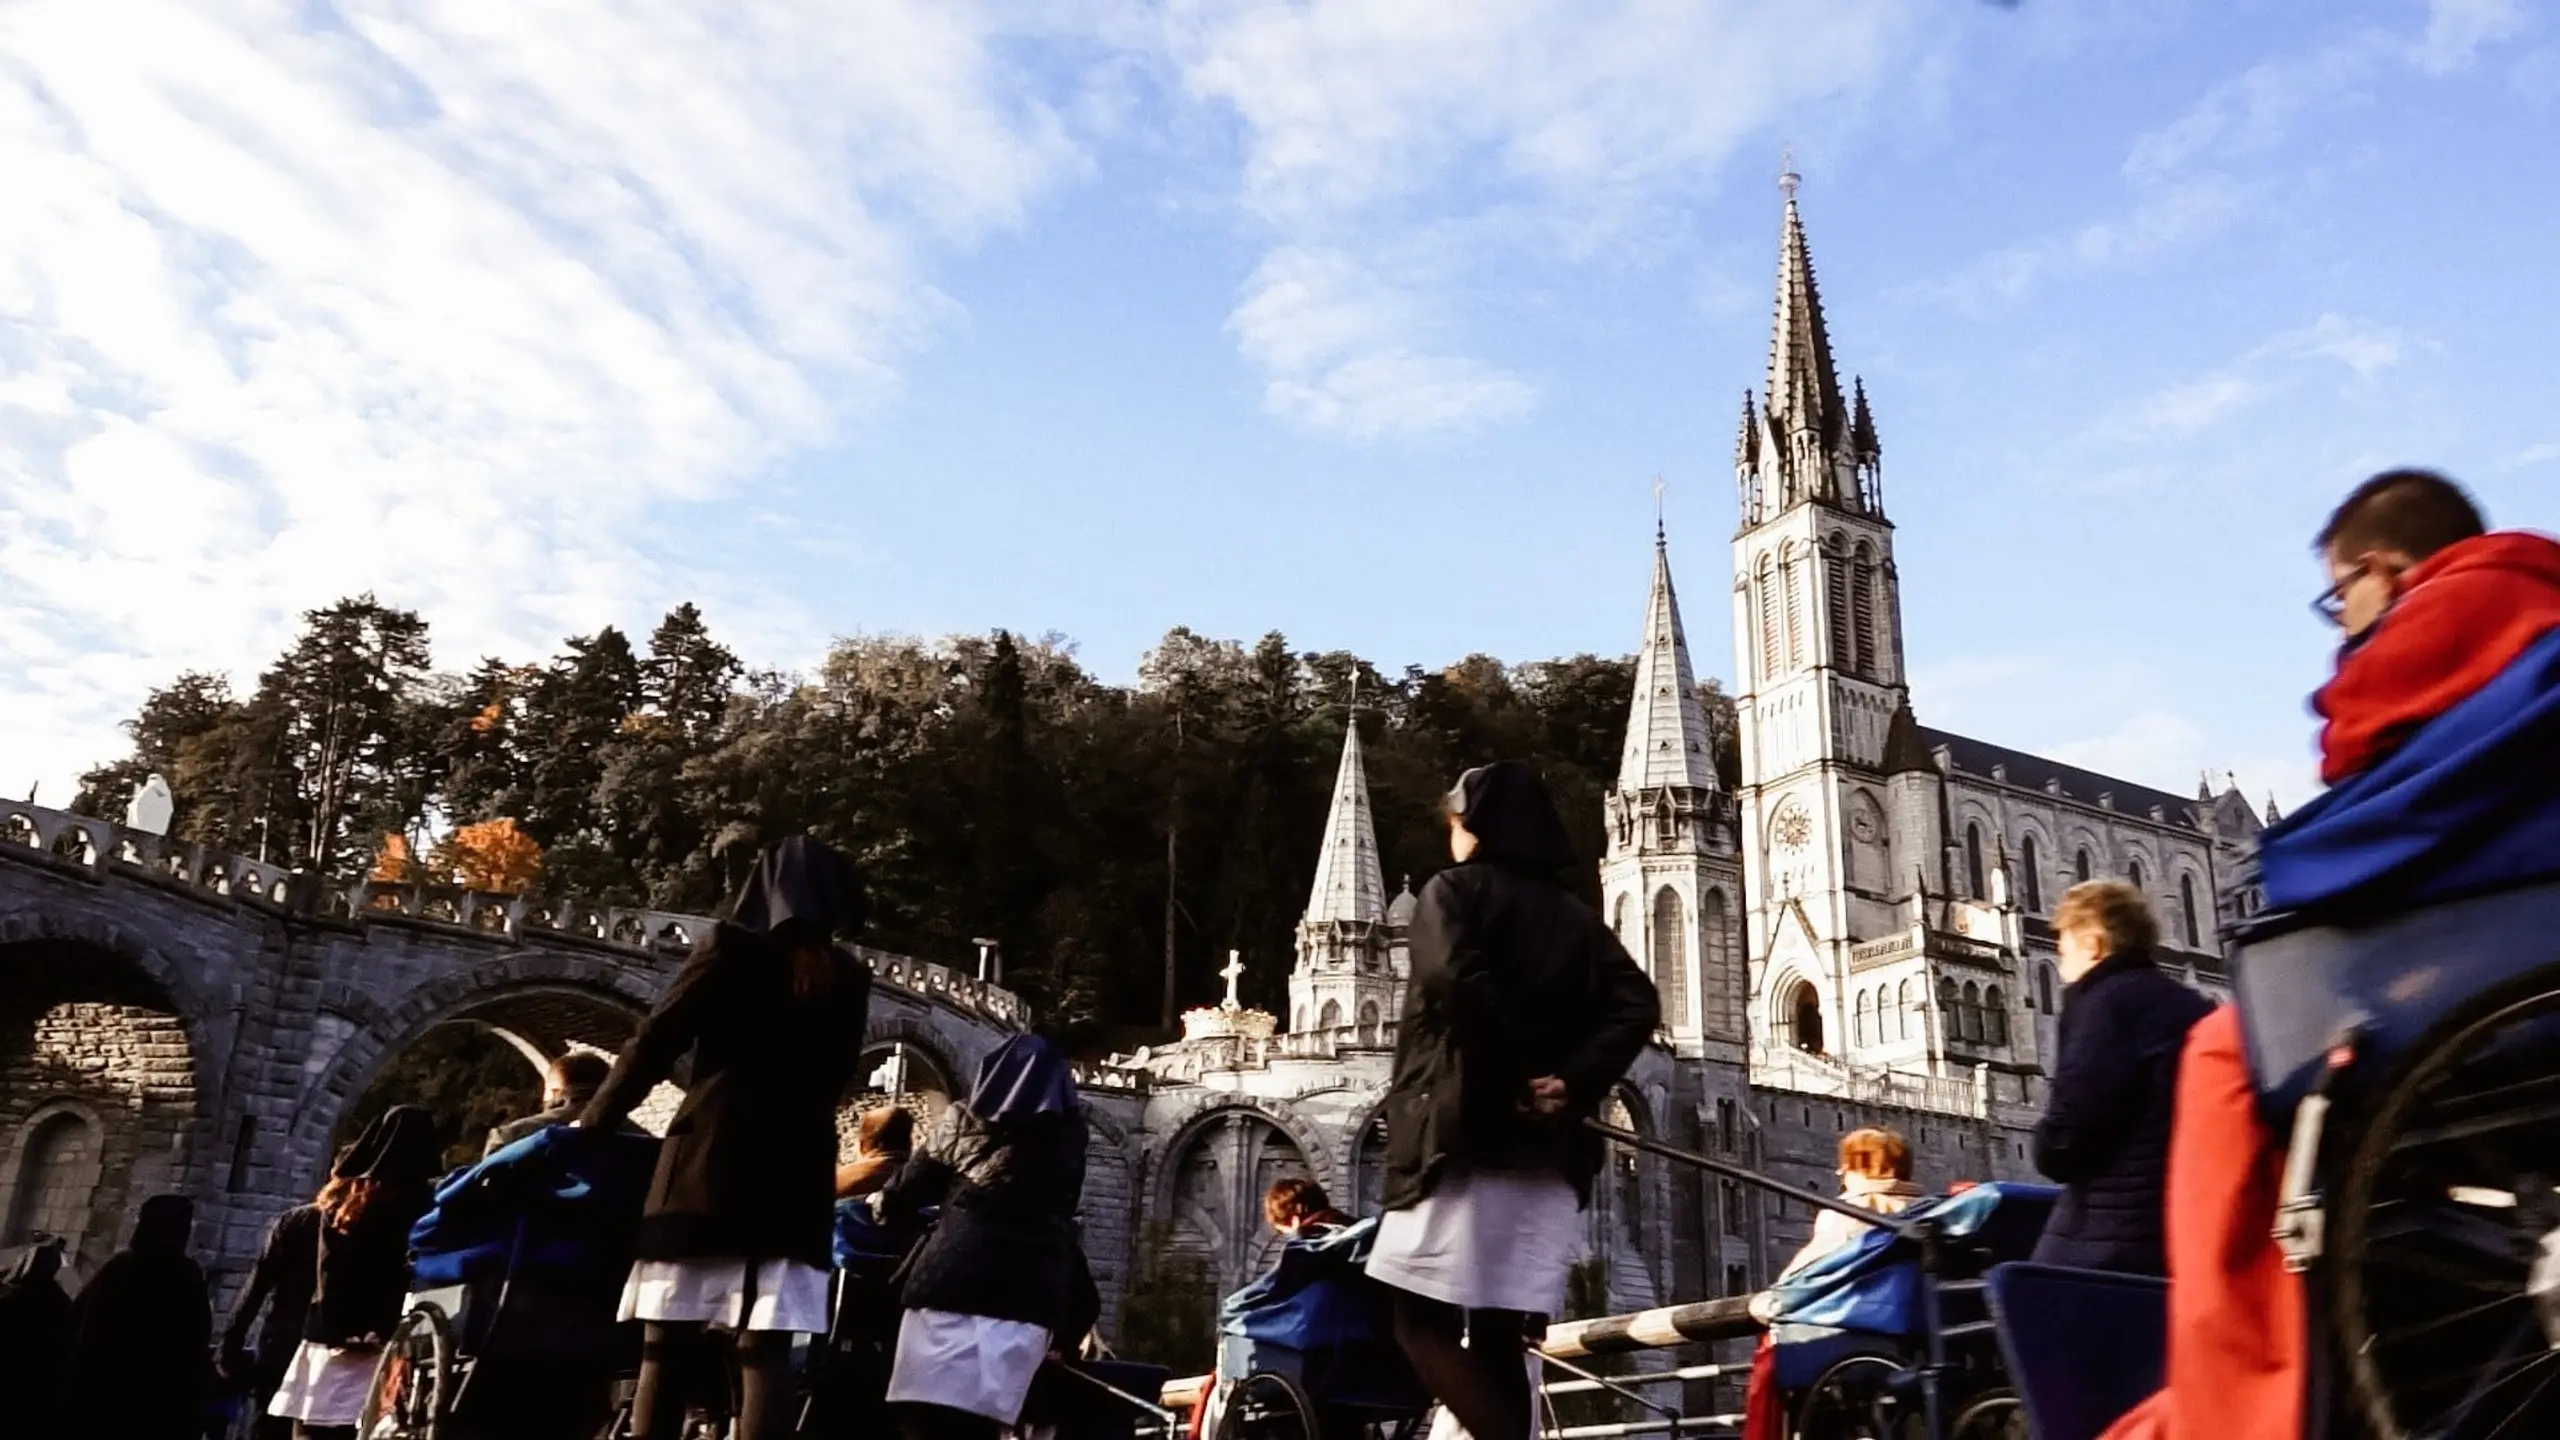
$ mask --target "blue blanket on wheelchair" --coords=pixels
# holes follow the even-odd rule
[[[2538,640],[2481,689],[2422,728],[2379,764],[2315,798],[2259,837],[2258,863],[2268,909],[2324,915],[2380,914],[2560,876],[2560,631]]]
[[[650,1136],[554,1127],[537,1132],[446,1178],[437,1188],[432,1205],[410,1232],[411,1287],[422,1290],[502,1277],[513,1268],[567,1276],[611,1277],[630,1265],[632,1242],[657,1158],[658,1142]]]
[[[1848,1331],[1898,1336],[1923,1333],[1922,1282],[1917,1244],[1894,1229],[1870,1228],[1850,1243],[1820,1257],[1770,1288],[1772,1340],[1784,1346]],[[1941,1239],[1970,1260],[1959,1262],[1964,1273],[1978,1274],[1992,1264],[2028,1258],[2060,1193],[2056,1187],[2012,1182],[1981,1184],[1952,1196],[1922,1200],[1895,1218],[1899,1224],[1934,1219]]]
[[[1375,1218],[1286,1242],[1273,1269],[1231,1294],[1221,1306],[1219,1375],[1228,1382],[1257,1371],[1277,1371],[1300,1381],[1313,1399],[1327,1405],[1418,1413],[1430,1403],[1393,1339],[1390,1293],[1364,1270],[1377,1234]]]

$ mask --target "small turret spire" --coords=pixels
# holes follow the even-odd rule
[[[1785,195],[1780,263],[1766,394],[1770,422],[1781,438],[1810,431],[1827,448],[1841,439],[1842,411],[1832,353],[1796,197],[1799,180],[1790,167],[1780,182]]]
[[[1711,791],[1717,784],[1704,714],[1699,703],[1667,556],[1667,539],[1658,525],[1654,568],[1643,642],[1637,656],[1634,689],[1618,784],[1620,792],[1643,793],[1669,786]]]
[[[1880,446],[1868,400],[1863,389],[1862,377],[1853,377],[1853,390],[1854,394],[1849,438],[1852,455],[1860,461],[1871,462],[1880,458]]]
[[[1377,922],[1385,917],[1386,900],[1355,707],[1347,719],[1345,740],[1306,916],[1309,924],[1330,921]]]

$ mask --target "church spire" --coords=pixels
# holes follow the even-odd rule
[[[1329,921],[1376,922],[1384,920],[1386,900],[1355,707],[1346,726],[1346,738],[1305,920],[1311,924]]]
[[[1785,196],[1780,263],[1766,391],[1766,408],[1772,427],[1782,440],[1807,431],[1818,438],[1818,449],[1829,451],[1841,438],[1843,415],[1830,343],[1796,198],[1800,178],[1790,170],[1780,178]]]
[[[1626,793],[1643,793],[1669,786],[1711,791],[1717,784],[1704,714],[1700,707],[1667,557],[1667,543],[1658,528],[1644,639],[1637,656],[1630,718],[1623,749],[1618,789]]]

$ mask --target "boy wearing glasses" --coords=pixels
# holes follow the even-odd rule
[[[2315,604],[2320,613],[2346,633],[2334,678],[2312,700],[2323,720],[2321,779],[2332,787],[2371,768],[2420,727],[2483,687],[2543,636],[2560,627],[2560,542],[2524,531],[2488,532],[2479,511],[2459,488],[2441,475],[2421,470],[2393,470],[2366,480],[2335,511],[2315,542],[2334,582]]]
[[[2560,541],[2525,532],[2488,532],[2476,507],[2454,483],[2428,470],[2393,470],[2366,480],[2332,514],[2315,544],[2333,582],[2314,607],[2345,633],[2334,675],[2311,702],[2322,719],[2321,775],[2332,788],[2261,837],[2261,879],[2270,908],[2323,908],[2352,896],[2384,909],[2546,877],[2560,867]],[[2108,1430],[2102,1440],[2216,1440],[2223,1436],[2292,1437],[2305,1434],[2309,1347],[2302,1289],[2272,1239],[2282,1157],[2258,1114],[2236,1011],[2224,1005],[2190,1031],[2179,1073],[2165,1207],[2170,1285],[2167,1386]]]

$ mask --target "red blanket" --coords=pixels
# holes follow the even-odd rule
[[[2272,1237],[2282,1157],[2257,1116],[2237,1013],[2226,1004],[2191,1029],[2179,1070],[2167,1194],[2167,1248],[2170,1276],[2167,1382],[2164,1389],[2112,1426],[2101,1440],[2287,1440],[2302,1435],[2308,1344],[2301,1281],[2286,1271]]]
[[[2560,542],[2528,532],[2498,532],[2455,543],[2406,572],[2399,600],[2364,641],[2342,658],[2335,677],[2313,697],[2312,707],[2326,722],[2321,736],[2323,782],[2333,785],[2372,766],[2413,731],[2479,689],[2543,635],[2560,626]]]

